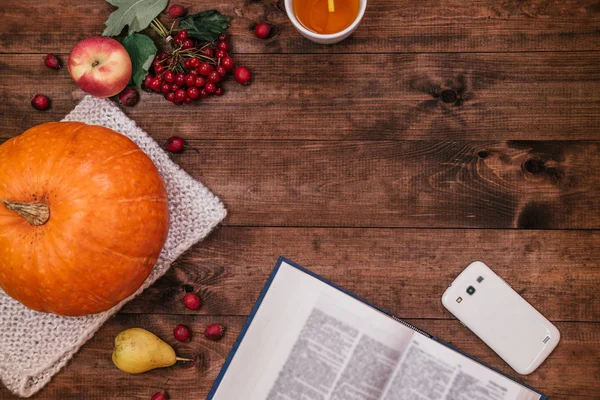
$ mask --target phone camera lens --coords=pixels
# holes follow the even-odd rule
[[[474,287],[473,286],[469,286],[466,291],[469,295],[473,295],[475,292],[476,291]]]

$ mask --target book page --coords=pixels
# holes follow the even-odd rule
[[[540,395],[527,389],[525,395],[532,394],[536,397],[519,397],[523,387],[398,322],[391,317],[288,264],[282,263],[212,399],[221,400],[241,399],[258,400],[358,400],[433,399],[511,399],[528,400],[539,399]]]

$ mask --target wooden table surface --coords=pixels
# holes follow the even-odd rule
[[[254,71],[254,82],[244,89],[232,81],[226,84],[227,95],[187,107],[175,107],[157,95],[144,93],[138,106],[124,111],[159,142],[178,134],[197,150],[173,156],[174,161],[222,198],[230,212],[222,226],[178,260],[163,278],[111,319],[35,399],[149,399],[153,393],[165,387],[174,399],[204,399],[277,258],[282,254],[509,374],[517,374],[443,308],[439,299],[446,286],[470,261],[482,259],[560,328],[563,340],[548,360],[533,374],[517,378],[555,398],[600,398],[600,154],[600,3],[596,0],[473,0],[417,1],[369,0],[365,19],[351,38],[335,46],[320,46],[303,39],[286,19],[282,0],[180,1],[196,11],[211,8],[236,16],[231,27],[234,58]],[[102,0],[1,0],[0,54],[1,123],[0,142],[38,123],[60,120],[83,96],[65,70],[53,71],[43,67],[42,55],[54,51],[64,60],[77,40],[100,33],[112,6]],[[173,344],[172,329],[178,323],[188,324],[197,335],[192,342],[173,346],[183,356],[196,356],[196,361],[132,377],[118,371],[111,362],[112,342],[119,331],[134,326],[146,327]],[[227,325],[228,333],[219,344],[202,340],[200,332],[213,321]],[[254,37],[250,27],[263,19],[275,24],[278,34],[265,42]],[[186,288],[200,292],[205,304],[199,312],[187,310],[180,300]],[[51,111],[37,112],[28,104],[32,95],[41,91],[53,100]],[[14,399],[6,389],[0,388],[0,399]]]

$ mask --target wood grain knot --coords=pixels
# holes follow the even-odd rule
[[[532,159],[525,161],[523,164],[523,170],[532,174],[538,174],[542,172],[545,168],[545,164],[543,160],[533,159]]]
[[[456,102],[457,98],[457,93],[452,90],[443,90],[440,95],[441,100],[446,103],[452,103]]]

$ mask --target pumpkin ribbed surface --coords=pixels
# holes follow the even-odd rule
[[[150,273],[166,240],[169,227],[169,214],[166,190],[156,167],[144,152],[131,140],[107,128],[75,122],[59,122],[39,125],[0,145],[0,285],[7,294],[34,310],[72,316],[91,314],[109,309],[137,290]]]

